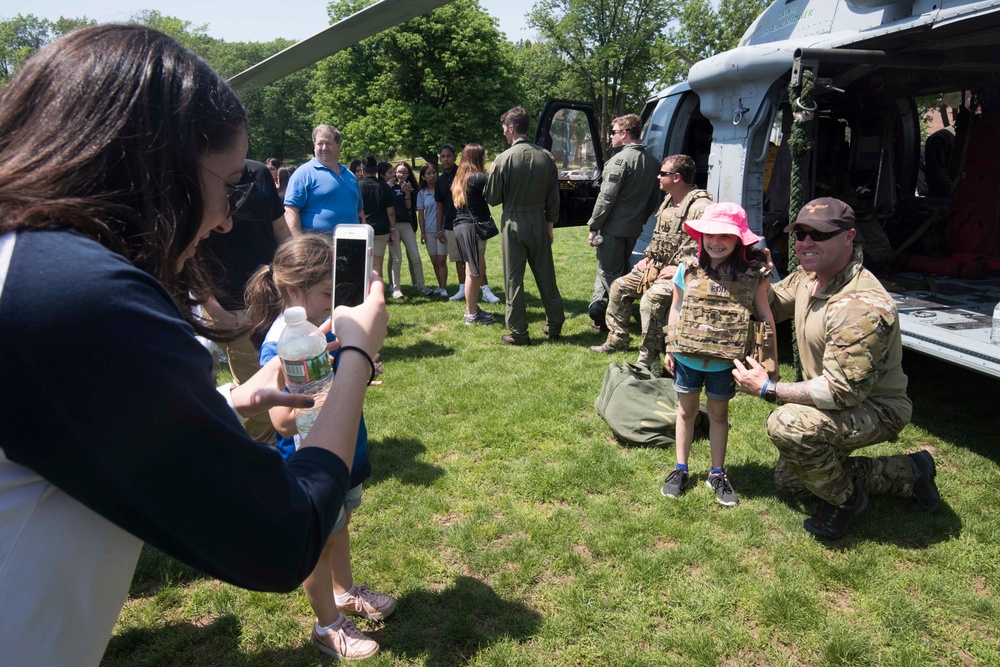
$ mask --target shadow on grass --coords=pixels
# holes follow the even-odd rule
[[[440,592],[421,590],[410,592],[399,599],[396,614],[379,630],[370,634],[384,649],[411,660],[421,660],[429,667],[455,667],[469,663],[481,651],[499,641],[508,640],[523,642],[535,634],[541,622],[541,616],[522,603],[505,600],[496,594],[493,589],[477,579],[462,576],[456,578],[453,584]]]
[[[114,667],[130,665],[201,665],[208,666],[241,665],[245,667],[270,667],[277,664],[286,667],[305,667],[320,664],[334,665],[339,663],[331,658],[327,658],[305,641],[295,647],[262,649],[247,654],[247,647],[241,645],[242,626],[237,616],[228,614],[192,621],[174,621],[152,628],[130,629],[111,639],[102,661],[102,667]]]
[[[233,656],[238,654],[241,625],[239,619],[231,614],[194,621],[176,621],[150,628],[133,628],[113,637],[110,641],[101,664],[106,666],[147,664],[164,665],[214,665],[231,664]]]
[[[831,549],[840,550],[850,548],[857,542],[872,542],[895,545],[904,548],[925,548],[933,544],[949,540],[961,534],[962,520],[944,500],[935,512],[927,514],[911,514],[907,509],[908,499],[890,496],[873,496],[868,511],[856,518],[846,538],[827,543]],[[775,498],[793,510],[802,513],[803,520],[813,513],[817,501],[813,499],[801,499],[781,494],[774,488],[772,480],[773,467],[755,463],[727,466],[728,474],[737,486],[740,496],[746,499],[755,498]]]
[[[909,350],[904,350],[903,367],[909,379],[908,393],[914,404],[912,421],[914,425],[1000,465],[1000,447],[996,447],[996,435],[1000,430],[1000,413],[992,406],[1000,386],[1000,380]]]
[[[154,596],[163,588],[168,586],[183,585],[199,580],[211,578],[209,576],[167,555],[148,544],[144,544],[133,577],[129,593],[130,597],[141,598]]]
[[[369,446],[369,456],[373,473],[366,484],[373,485],[390,478],[396,478],[403,484],[414,486],[428,486],[445,474],[440,467],[418,461],[418,456],[427,450],[421,442],[412,439],[386,438]]]
[[[396,361],[418,361],[430,358],[453,356],[454,350],[450,347],[442,345],[435,342],[427,341],[423,341],[406,347],[389,347],[383,349],[383,353],[387,362]],[[390,329],[389,338],[394,335]]]

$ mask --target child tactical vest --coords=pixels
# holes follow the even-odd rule
[[[686,285],[679,318],[675,324],[664,328],[667,352],[725,359],[742,359],[755,351],[758,337],[753,302],[755,293],[762,280],[762,268],[751,268],[741,274],[714,278],[697,265],[697,259],[684,260]]]

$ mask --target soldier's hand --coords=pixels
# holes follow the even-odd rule
[[[766,246],[762,248],[762,250],[765,256],[766,268],[768,274],[772,274],[774,270],[774,265],[770,249]]]
[[[745,365],[738,359],[734,360],[734,368],[732,372],[735,380],[741,391],[748,394],[758,396],[760,395],[760,391],[768,377],[768,373],[761,364],[751,357],[748,357]]]
[[[643,257],[634,265],[633,270],[641,272],[645,271],[646,267],[649,262],[649,257]]]
[[[658,279],[672,280],[676,274],[677,268],[675,265],[671,265],[665,267],[661,269],[658,275]]]

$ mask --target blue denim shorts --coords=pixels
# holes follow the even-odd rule
[[[732,369],[728,369],[716,371],[705,371],[693,369],[675,359],[674,368],[674,387],[678,394],[699,393],[704,385],[708,399],[719,401],[728,401],[735,397],[736,391],[735,379],[732,374]]]
[[[331,533],[336,533],[343,527],[346,520],[346,510],[352,511],[358,508],[361,504],[363,485],[360,484],[348,490],[344,504],[340,510],[334,527]]]

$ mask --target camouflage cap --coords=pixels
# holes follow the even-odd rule
[[[784,232],[793,232],[795,225],[804,225],[821,232],[831,232],[855,228],[855,213],[849,205],[836,198],[825,197],[812,200],[802,208],[795,220],[785,227]]]

